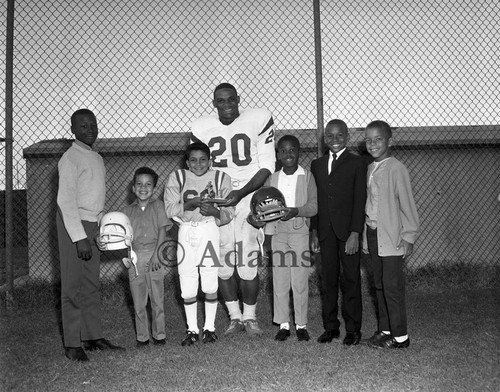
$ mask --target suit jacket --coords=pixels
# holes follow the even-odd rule
[[[346,149],[340,156],[332,173],[328,175],[328,164],[329,154],[315,160],[311,163],[311,171],[315,177],[318,193],[318,213],[311,221],[311,229],[318,229],[318,237],[320,241],[324,240],[328,232],[328,226],[331,224],[336,235],[340,240],[344,241],[348,239],[350,232],[363,233],[365,218],[366,184],[367,167],[364,158],[350,153]]]

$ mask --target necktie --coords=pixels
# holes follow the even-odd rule
[[[332,154],[332,160],[331,164],[330,175],[333,173],[336,163],[336,154],[334,154],[336,153]]]

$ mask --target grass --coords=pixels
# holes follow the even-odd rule
[[[64,357],[60,326],[60,315],[57,287],[44,285],[30,285],[16,291],[16,308],[0,316],[0,390],[5,391],[189,391],[410,391],[496,391],[500,389],[499,366],[499,288],[485,289],[417,290],[411,283],[408,295],[408,311],[411,345],[408,350],[392,351],[375,350],[365,346],[345,347],[337,340],[329,344],[319,344],[314,340],[322,333],[320,296],[311,295],[308,327],[313,339],[308,342],[297,342],[294,332],[287,342],[273,341],[278,326],[272,325],[272,308],[268,286],[261,294],[257,313],[265,336],[252,339],[244,334],[231,338],[221,337],[213,346],[200,344],[193,347],[181,347],[180,342],[184,335],[184,317],[174,279],[168,282],[165,305],[167,316],[167,345],[163,347],[150,346],[142,350],[136,349],[131,304],[126,281],[103,285],[102,294],[104,331],[107,338],[126,347],[127,351],[122,354],[111,352],[91,352],[89,363],[72,363]],[[369,337],[377,327],[371,298],[365,289],[364,304],[363,336]],[[225,311],[220,306],[215,326],[220,336],[228,321]]]

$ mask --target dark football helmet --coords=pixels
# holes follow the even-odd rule
[[[257,190],[253,195],[251,201],[251,212],[256,222],[268,222],[280,219],[287,213],[287,209],[284,196],[276,187],[265,186]]]

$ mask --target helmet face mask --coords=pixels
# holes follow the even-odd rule
[[[251,201],[251,209],[254,217],[257,222],[268,222],[280,219],[287,214],[287,209],[284,196],[276,187],[262,187],[253,194]]]
[[[103,216],[100,222],[99,235],[99,241],[103,246],[103,250],[114,250],[131,248],[133,237],[133,230],[129,218],[124,213],[118,212],[109,212]]]

